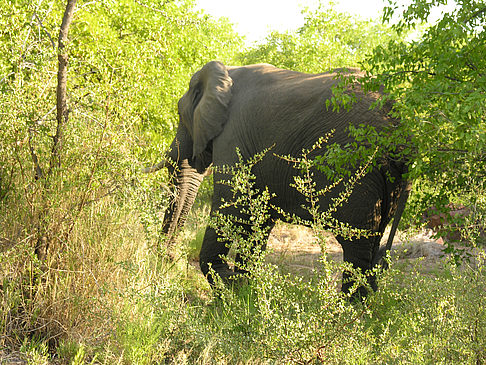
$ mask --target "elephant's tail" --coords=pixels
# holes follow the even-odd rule
[[[398,200],[397,209],[395,213],[390,232],[388,236],[386,245],[378,251],[373,259],[373,266],[380,264],[384,270],[388,268],[388,263],[384,259],[389,251],[390,251],[392,246],[394,237],[396,233],[400,220],[405,209],[406,204],[412,188],[412,181],[404,179],[402,185],[402,191]]]

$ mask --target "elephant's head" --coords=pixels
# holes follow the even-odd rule
[[[193,75],[187,91],[179,101],[178,105],[179,117],[179,124],[177,133],[166,155],[164,166],[168,168],[172,177],[171,181],[174,191],[174,198],[164,218],[164,232],[171,236],[177,228],[182,227],[192,206],[205,172],[212,162],[212,140],[221,133],[227,118],[227,110],[231,97],[232,81],[225,66],[218,62],[210,62]]]

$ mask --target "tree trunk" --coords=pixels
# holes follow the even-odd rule
[[[69,111],[67,105],[67,76],[68,56],[65,48],[68,40],[68,31],[73,17],[76,4],[76,0],[68,0],[60,28],[58,44],[58,71],[56,97],[57,95],[57,122],[56,133],[53,139],[53,144],[49,164],[49,169],[44,181],[45,189],[49,189],[49,181],[54,171],[61,167],[61,156],[64,139],[64,130],[68,120]],[[45,206],[39,215],[38,230],[38,236],[35,250],[35,254],[42,263],[46,261],[49,245],[49,237],[47,217],[49,208]],[[34,159],[34,163],[37,167],[38,165]]]
[[[74,13],[76,2],[76,0],[68,0],[59,33],[58,48],[58,71],[57,80],[58,80],[56,93],[57,95],[57,124],[56,133],[53,139],[53,144],[49,171],[51,173],[53,168],[57,168],[61,167],[61,153],[64,140],[63,133],[68,120],[69,111],[67,105],[67,95],[66,91],[67,87],[67,76],[68,56],[65,49],[68,38],[68,32]]]

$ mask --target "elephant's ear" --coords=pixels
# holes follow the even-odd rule
[[[199,83],[201,98],[194,111],[193,138],[193,157],[199,156],[206,148],[209,142],[222,132],[224,124],[226,123],[228,115],[228,105],[231,99],[231,90],[233,82],[225,66],[221,62],[213,61],[208,63],[200,70],[199,79]]]

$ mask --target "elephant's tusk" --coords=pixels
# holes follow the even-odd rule
[[[152,173],[157,171],[165,167],[166,166],[166,162],[167,161],[163,160],[157,164],[150,167],[143,168],[142,171],[144,173]]]

